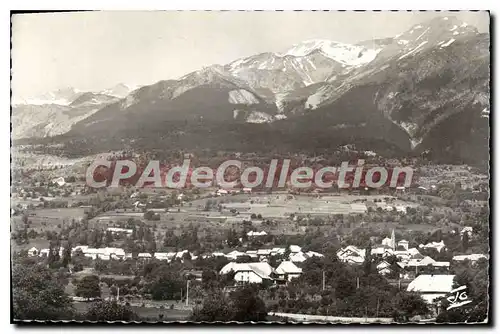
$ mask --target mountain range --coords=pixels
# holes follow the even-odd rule
[[[126,96],[134,89],[126,85],[121,83],[99,92],[86,92],[70,87],[60,89],[38,96],[25,98],[12,96],[12,136],[14,139],[35,137],[47,137],[59,135],[68,132],[74,124],[86,118],[106,105],[110,103],[115,102]]]
[[[405,154],[424,153],[431,157],[458,161],[488,160],[490,79],[490,34],[481,34],[473,27],[450,16],[436,18],[416,25],[395,37],[365,41],[353,45],[326,40],[310,40],[294,45],[280,53],[267,52],[239,59],[224,65],[212,65],[186,75],[176,80],[165,80],[132,91],[125,86],[97,93],[77,93],[67,90],[47,95],[54,103],[39,105],[28,103],[13,105],[13,138],[57,136],[51,139],[57,141],[96,139],[109,144],[123,145],[123,141],[140,143],[153,142],[157,145],[173,145],[185,148],[221,148],[240,150],[259,150],[271,147],[287,151],[329,149],[354,143],[364,149]],[[65,100],[64,106],[54,102]]]

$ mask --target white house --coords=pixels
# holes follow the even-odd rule
[[[478,260],[483,258],[485,259],[489,258],[486,255],[482,254],[469,254],[465,255],[459,255],[453,256],[452,261],[456,261],[461,262],[467,260],[471,261],[473,263],[477,262]]]
[[[305,253],[308,257],[324,257],[324,255],[320,253],[312,251],[309,251]]]
[[[52,183],[58,184],[57,185],[60,187],[65,185],[66,183],[64,177],[59,177],[54,179],[53,178]]]
[[[234,251],[231,252],[225,255],[227,259],[235,260],[239,257],[242,256],[246,256],[247,254],[245,253],[234,250]]]
[[[293,262],[289,261],[284,261],[280,263],[280,265],[276,268],[276,272],[282,279],[286,278],[290,281],[294,278],[295,278],[299,277],[302,273],[302,269],[296,266]]]
[[[118,234],[123,233],[129,235],[131,235],[133,233],[133,229],[127,229],[115,227],[109,227],[105,230],[112,232],[114,234]]]
[[[376,266],[377,270],[385,269],[386,268],[390,267],[390,262],[389,264],[386,260],[382,261]]]
[[[146,259],[147,258],[152,258],[152,255],[149,253],[139,253],[138,256],[138,258]]]
[[[33,247],[28,250],[28,256],[32,257],[34,256],[38,256],[39,252],[39,250],[35,247]]]
[[[357,264],[359,263],[363,263],[365,258],[365,249],[360,249],[355,246],[351,245],[350,245],[346,247],[342,249],[341,249],[337,252],[337,256],[340,261]]]
[[[441,250],[445,249],[446,246],[445,245],[443,240],[442,239],[439,243],[437,242],[432,242],[425,245],[421,244],[420,243],[419,248],[428,249],[435,249],[439,252],[441,252]]]
[[[408,261],[398,263],[402,268],[409,267],[416,267],[420,268],[430,266],[434,267],[449,268],[450,264],[449,262],[442,262],[436,261],[430,257],[426,256],[422,258],[415,258],[411,259]]]
[[[217,196],[223,196],[228,194],[229,192],[227,190],[223,189],[218,189],[216,193]]]
[[[287,249],[283,248],[276,247],[271,250],[271,254],[270,254],[271,256],[276,255],[282,255],[287,251],[285,250]]]
[[[404,247],[407,251],[409,248],[409,242],[406,240],[402,240],[398,242],[397,245],[400,246]]]
[[[125,251],[121,248],[108,247],[102,248],[90,248],[87,246],[77,246],[72,248],[72,252],[79,250],[83,252],[84,256],[88,257],[94,260],[98,258],[102,260],[111,260],[109,259],[117,260],[125,258]]]
[[[169,253],[155,252],[153,256],[156,259],[163,261],[170,261],[172,257],[169,257]]]
[[[258,249],[257,251],[257,255],[260,256],[267,256],[271,254],[272,250],[270,249]]]
[[[190,252],[187,250],[183,250],[181,251],[180,251],[175,254],[175,258],[178,259],[183,259],[184,255],[185,254]],[[190,254],[191,259],[192,258],[192,254]]]
[[[289,260],[293,262],[298,262],[296,263],[304,262],[308,258],[304,253],[300,252],[296,253],[291,253],[289,256]]]
[[[415,292],[421,295],[424,300],[429,303],[433,303],[436,298],[444,297],[453,290],[453,281],[456,275],[420,275],[413,280],[407,287],[407,291],[411,292]]]
[[[464,233],[467,233],[469,237],[471,237],[473,232],[473,228],[469,226],[467,226],[463,228],[460,233],[463,237]]]
[[[274,272],[272,267],[268,263],[264,262],[244,263],[240,263],[230,262],[220,270],[220,274],[227,274],[234,271],[234,280],[238,283],[261,283],[265,280],[271,280],[270,274]]]
[[[213,252],[212,255],[212,257],[225,257],[225,254],[221,252]]]
[[[387,245],[383,245],[375,248],[372,248],[371,253],[373,255],[375,255],[385,258],[389,256],[394,255],[394,250],[388,246]]]
[[[249,237],[264,236],[268,234],[264,231],[259,232],[253,231],[249,231],[247,234],[248,238]]]
[[[50,250],[48,249],[41,249],[39,253],[39,255],[40,257],[45,256],[47,257],[49,254]]]

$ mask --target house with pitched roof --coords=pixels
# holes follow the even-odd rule
[[[280,264],[276,269],[276,273],[278,274],[278,278],[281,279],[290,281],[294,278],[295,278],[299,277],[302,273],[302,269],[300,268],[291,261],[284,261],[280,263]]]
[[[274,273],[275,273],[274,269],[266,262],[240,263],[230,262],[223,267],[219,273],[223,275],[232,272],[234,273],[234,281],[241,284],[246,283],[261,283],[267,280],[273,281],[273,278],[269,276]]]
[[[453,290],[453,286],[455,275],[420,275],[413,280],[407,287],[407,291],[411,292],[415,292],[419,294],[427,303],[434,303],[438,299],[445,296]]]

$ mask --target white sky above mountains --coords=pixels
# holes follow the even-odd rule
[[[173,79],[211,64],[225,64],[239,58],[267,51],[278,52],[288,49],[292,45],[308,39],[327,39],[347,43],[354,43],[369,39],[395,36],[416,24],[437,16],[453,16],[474,26],[481,32],[489,32],[489,17],[487,12],[292,12],[205,12],[201,11],[183,12],[116,12],[89,12],[21,14],[12,17],[12,85],[13,95],[23,97],[35,96],[57,89],[71,86],[83,90],[101,90],[121,82],[134,85],[151,84],[160,80]]]

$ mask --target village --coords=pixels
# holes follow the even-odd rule
[[[255,293],[263,300],[269,315],[291,320],[306,317],[333,317],[349,322],[388,322],[397,308],[376,302],[364,311],[355,311],[355,303],[346,308],[325,306],[326,300],[347,300],[361,294],[368,299],[374,292],[378,299],[408,298],[413,294],[420,296],[427,306],[417,315],[423,322],[445,314],[443,300],[455,289],[465,270],[482,270],[489,259],[485,178],[469,168],[440,166],[417,169],[418,181],[409,187],[370,189],[295,189],[289,185],[284,189],[237,188],[229,189],[218,187],[174,189],[164,188],[123,186],[98,190],[88,187],[82,175],[85,164],[41,166],[34,171],[24,165],[14,172],[19,174],[12,186],[12,247],[16,261],[41,264],[60,272],[66,291],[78,313],[84,314],[95,300],[113,300],[132,307],[137,314],[154,319],[187,319],[204,307],[213,292],[227,296],[247,286],[260,286]],[[85,287],[92,278],[97,285],[90,294]],[[343,296],[336,292],[343,285],[348,294]],[[446,177],[435,178],[437,169]]]

